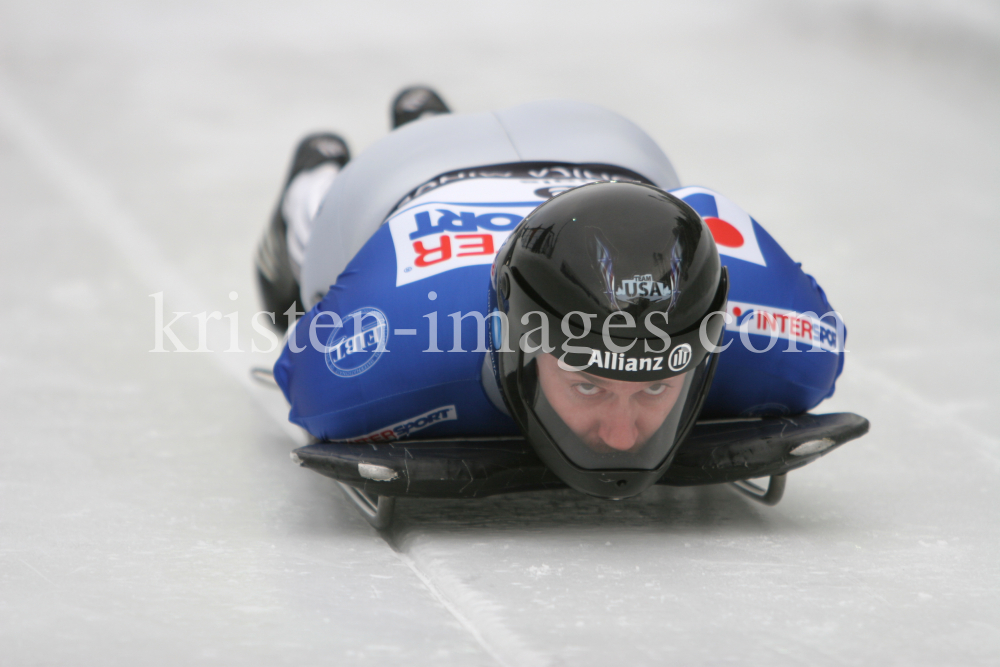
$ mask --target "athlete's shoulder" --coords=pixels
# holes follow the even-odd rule
[[[724,265],[728,268],[730,275],[730,305],[743,301],[761,303],[758,299],[765,298],[770,306],[794,309],[814,310],[823,308],[830,310],[825,294],[813,278],[802,271],[801,264],[793,260],[768,231],[738,205],[716,191],[704,187],[692,186],[670,191],[694,208],[705,221],[712,234]]]
[[[764,267],[769,265],[762,245],[771,240],[756,221],[738,205],[719,193],[701,186],[690,186],[669,191],[670,193],[685,201],[702,217],[709,228],[724,262],[729,258]]]

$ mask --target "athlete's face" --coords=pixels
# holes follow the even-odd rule
[[[629,382],[605,379],[583,372],[574,372],[561,369],[555,356],[544,354],[537,357],[539,383],[550,404],[567,425],[590,447],[598,452],[629,451],[641,446],[656,432],[675,405],[683,387],[685,376],[681,375],[654,382]]]

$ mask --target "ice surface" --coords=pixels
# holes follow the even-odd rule
[[[996,254],[1000,248],[1000,23],[996,2],[862,1],[651,3],[132,3],[7,2],[0,10],[0,293],[5,322],[0,331],[0,664],[403,664],[412,665],[907,664],[997,664],[1000,649],[1000,440],[991,429],[1000,404]],[[332,482],[288,462],[298,434],[282,422],[281,394],[250,380],[249,369],[275,357],[250,351],[255,305],[250,261],[296,139],[309,130],[341,131],[357,152],[386,132],[391,95],[416,81],[434,84],[458,111],[481,111],[546,96],[601,103],[634,119],[665,147],[685,183],[713,187],[748,209],[821,283],[848,323],[850,356],[836,396],[821,408],[859,412],[872,420],[872,433],[794,474],[778,507],[756,506],[728,488],[656,489],[634,500],[602,503],[571,492],[527,494],[468,502],[399,500],[394,530],[380,537],[345,503]],[[162,291],[166,311],[238,313],[240,353],[232,352],[227,319],[207,320],[206,353],[153,353],[154,297]],[[197,322],[188,314],[175,329],[186,346],[197,347]]]

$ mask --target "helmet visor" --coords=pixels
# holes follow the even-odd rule
[[[543,352],[522,355],[522,377],[529,406],[554,443],[573,464],[584,469],[651,470],[659,467],[674,447],[677,435],[690,417],[691,398],[699,395],[706,378],[707,359],[687,372],[660,379],[647,381],[627,381],[601,377],[560,362],[557,356]]]

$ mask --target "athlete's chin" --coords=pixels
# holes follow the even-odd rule
[[[639,451],[646,442],[641,441],[626,447],[614,446],[610,445],[602,439],[598,438],[592,438],[585,440],[588,447],[595,452],[601,454],[609,454],[607,455],[634,453]]]

